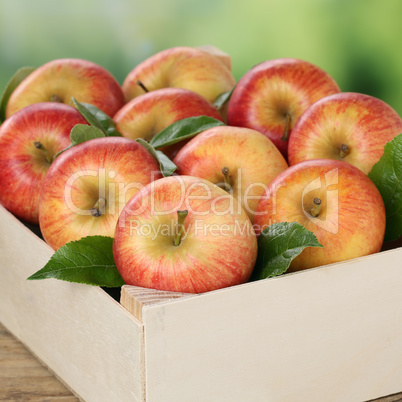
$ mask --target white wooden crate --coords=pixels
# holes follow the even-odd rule
[[[157,294],[142,289],[126,286],[122,289],[122,306],[100,288],[53,280],[27,281],[27,277],[45,265],[53,251],[41,240],[0,206],[0,321],[63,380],[78,396],[87,401],[278,401],[342,401],[363,401],[402,391],[402,248],[392,250],[346,262],[193,296]]]

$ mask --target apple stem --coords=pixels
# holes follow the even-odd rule
[[[52,94],[50,97],[50,102],[52,102],[63,103],[63,99],[59,96],[55,94]]]
[[[149,91],[145,86],[140,80],[137,80],[136,84],[140,86],[147,94]]]
[[[175,246],[179,246],[181,242],[181,239],[184,233],[184,222],[188,214],[188,210],[178,210],[177,213],[178,220],[177,221],[176,233],[174,239],[174,244]]]
[[[229,169],[228,167],[224,167],[223,169],[222,167],[222,173],[224,177],[224,189],[225,191],[230,192],[232,189],[231,180],[229,176]]]
[[[349,145],[343,144],[342,144],[340,148],[340,157],[343,158],[349,154],[350,150],[348,146]]]
[[[313,217],[317,217],[319,215],[321,206],[321,199],[316,197],[313,201],[314,205],[314,206],[311,210],[311,214]]]
[[[48,163],[52,163],[53,162],[53,158],[51,157],[46,149],[41,142],[37,141],[35,141],[34,144],[35,148],[40,149],[44,154]]]
[[[90,209],[90,212],[93,217],[98,217],[105,213],[106,199],[107,198],[101,197],[95,204],[93,208]]]
[[[284,132],[281,138],[282,141],[287,141],[289,137],[289,131],[290,127],[291,117],[289,113],[286,113],[285,118],[285,127]]]

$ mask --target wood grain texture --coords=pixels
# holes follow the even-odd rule
[[[81,400],[76,397],[62,384],[58,381],[50,371],[46,368],[26,349],[22,343],[17,340],[0,324],[0,400],[15,401],[33,401],[42,402],[46,401],[63,402],[77,402]],[[402,401],[402,393],[374,400],[370,402],[398,402]]]
[[[351,261],[207,293],[192,298],[176,300],[165,304],[144,306],[142,314],[145,329],[146,389],[147,399],[154,401],[202,400],[265,401],[352,402],[370,400],[402,391],[402,277],[401,264],[402,250],[398,249]]]
[[[373,400],[367,402],[401,402],[402,400],[402,393],[398,393],[398,394],[391,395],[386,397],[380,398]]]
[[[142,322],[142,309],[146,306],[161,304],[177,299],[197,296],[195,295],[186,293],[162,291],[158,290],[127,285],[124,285],[121,290],[121,297],[120,302],[128,311]]]
[[[50,248],[3,208],[0,208],[0,322],[73,389],[78,396],[87,401],[141,401],[145,399],[144,382],[143,325],[100,288],[50,279],[38,281],[27,281],[26,278],[44,266],[53,252]]]
[[[77,402],[80,400],[68,389],[45,367],[17,340],[0,324],[0,400],[15,401],[21,400],[30,401],[42,401],[48,398],[57,402]]]

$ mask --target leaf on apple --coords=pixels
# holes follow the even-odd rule
[[[224,123],[218,120],[208,116],[198,116],[183,119],[171,124],[154,136],[150,142],[150,145],[157,149],[163,147],[174,144],[183,140],[191,138],[195,136],[201,132],[211,128],[224,125]]]
[[[134,141],[136,141],[147,149],[158,162],[160,167],[161,172],[164,177],[167,177],[173,174],[177,167],[162,151],[157,150],[149,143],[145,140],[141,138],[139,138]]]
[[[105,136],[122,136],[116,129],[115,123],[111,117],[95,106],[87,103],[83,103],[79,102],[72,96],[72,101],[76,108],[87,121],[90,125],[99,129],[104,132]]]
[[[219,95],[218,96],[214,101],[213,104],[216,109],[219,110],[224,106],[224,104],[228,102],[235,88],[235,85],[231,90],[223,93]]]
[[[258,254],[257,259],[251,280],[259,280],[280,275],[286,272],[289,267],[292,260],[296,257],[307,247],[323,247],[317,240],[314,234],[301,225],[296,222],[280,222],[271,225],[262,231],[258,239]]]
[[[73,241],[66,244],[55,252],[46,265],[27,279],[34,280],[53,278],[66,281],[98,286],[109,287],[120,287],[125,284],[115,265],[112,251],[113,239],[109,237],[99,236],[88,236],[77,241]]]
[[[77,145],[87,141],[91,139],[105,137],[105,134],[100,130],[92,126],[88,126],[84,124],[77,124],[71,129],[70,136],[71,146]]]
[[[384,146],[384,153],[380,159],[373,167],[368,176],[374,183],[380,192],[383,199],[386,211],[386,220],[385,241],[390,241],[395,240],[402,236],[402,134],[400,134]]]
[[[6,106],[10,97],[13,92],[22,81],[31,73],[36,69],[32,67],[23,67],[18,70],[12,77],[8,83],[4,91],[0,101],[0,122],[3,122],[5,119]]]
[[[89,126],[84,124],[76,124],[72,129],[70,133],[70,145],[66,148],[59,152],[55,154],[54,159],[58,157],[62,153],[76,145],[77,145],[92,139],[105,137],[106,136],[103,131],[93,126]]]

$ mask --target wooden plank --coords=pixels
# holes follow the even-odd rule
[[[17,400],[42,401],[46,398],[51,398],[52,401],[59,402],[75,402],[79,400],[70,393],[37,359],[0,324],[0,394],[2,400]],[[382,398],[376,399],[375,402],[400,402],[402,399],[402,393]],[[53,381],[48,381],[43,381],[43,377],[53,377]],[[35,383],[35,388],[33,391],[29,388]],[[10,382],[6,385],[7,380]]]
[[[162,291],[134,286],[124,285],[121,290],[121,297],[120,302],[128,311],[142,322],[142,311],[145,306],[156,305],[169,302],[178,298],[193,297],[197,295],[185,293]]]
[[[343,263],[247,284],[155,306],[150,305],[143,308],[143,320],[145,328],[146,396],[153,401],[201,400],[260,401],[333,401],[352,402],[368,400],[402,391],[402,272],[401,268],[402,250],[397,249]]]
[[[51,398],[55,401],[72,402],[80,401],[45,367],[18,341],[0,324],[0,390],[1,400],[38,400],[46,398]]]
[[[4,209],[0,206],[0,321],[37,356],[73,389],[75,393],[87,401],[145,401],[144,384],[144,368],[143,325],[100,288],[49,279],[40,281],[27,281],[26,278],[44,266],[53,252],[50,248]]]
[[[397,393],[399,394],[396,394],[373,400],[367,402],[401,402],[402,400],[402,393]]]

